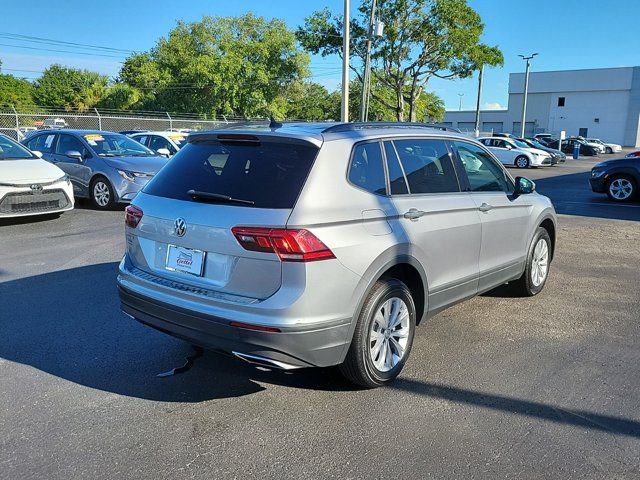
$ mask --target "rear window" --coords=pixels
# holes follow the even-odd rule
[[[192,201],[189,190],[229,196],[236,199],[254,202],[253,206],[260,208],[292,208],[303,186],[318,151],[317,147],[309,143],[278,139],[274,141],[263,141],[257,142],[227,142],[211,141],[186,144],[153,179],[143,190],[147,194],[174,199]],[[247,206],[241,203],[224,203],[230,205]]]

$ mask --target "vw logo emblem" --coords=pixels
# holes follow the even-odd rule
[[[30,188],[32,192],[33,193],[41,193],[43,190],[43,186],[40,184],[32,184],[31,186],[30,184]]]
[[[184,236],[186,233],[187,229],[187,225],[184,219],[182,218],[177,218],[174,223],[174,230],[176,235],[180,237]]]

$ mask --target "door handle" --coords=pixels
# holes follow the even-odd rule
[[[412,208],[410,210],[403,214],[404,218],[409,219],[413,221],[417,221],[420,217],[426,214],[426,212]]]
[[[494,208],[493,207],[493,206],[486,203],[482,203],[478,208],[479,211],[483,212],[487,212]]]

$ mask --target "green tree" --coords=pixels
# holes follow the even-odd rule
[[[126,60],[119,77],[122,81],[145,92],[147,107],[177,111],[219,115],[251,116],[286,113],[286,102],[283,96],[284,91],[307,76],[309,59],[308,55],[297,48],[294,33],[288,29],[283,21],[275,19],[271,20],[249,14],[239,17],[204,17],[201,21],[191,23],[179,22],[166,38],[161,38],[149,52],[132,56]]]
[[[101,108],[120,110],[132,110],[144,103],[145,97],[143,91],[124,83],[116,83],[110,86],[109,86],[103,98],[97,103],[96,107]]]
[[[34,94],[34,99],[38,105],[58,107],[68,110],[75,109],[85,111],[96,106],[106,93],[109,80],[107,76],[91,71],[64,67],[60,65],[53,65],[45,70],[42,75],[36,82]]]
[[[288,119],[305,120],[326,120],[331,118],[331,99],[328,90],[323,86],[317,83],[311,82],[297,82],[290,87],[287,92],[286,99],[287,104],[285,117]]]
[[[33,105],[33,84],[25,79],[20,79],[10,75],[4,74],[0,74],[0,105],[12,105],[16,108],[23,107],[29,105]]]
[[[372,49],[373,83],[377,82],[391,89],[394,98],[386,98],[386,89],[383,94],[372,88],[372,97],[394,110],[397,121],[405,121],[407,107],[409,120],[414,121],[419,117],[418,107],[429,80],[434,77],[447,79],[464,78],[468,77],[483,64],[494,66],[504,63],[500,49],[482,44],[480,40],[484,27],[480,17],[464,0],[379,0],[379,17],[386,24],[383,37],[374,41]],[[305,25],[298,28],[296,35],[305,49],[315,54],[328,55],[341,55],[342,41],[342,21],[326,9],[313,14],[305,20]],[[351,22],[352,51],[358,56],[363,57],[370,6],[370,2],[365,2],[359,7],[360,15]],[[352,66],[358,80],[362,81],[362,71]]]

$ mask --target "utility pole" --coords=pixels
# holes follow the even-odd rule
[[[351,0],[344,0],[343,32],[343,54],[342,77],[342,92],[341,115],[341,121],[345,122],[349,121],[349,60],[349,49],[350,11],[349,4]]]
[[[366,53],[362,89],[361,107],[360,116],[360,121],[366,121],[368,114],[368,106],[370,85],[371,67],[370,63],[371,59],[371,52],[372,40],[374,33],[375,12],[376,6],[376,0],[372,0],[372,4],[369,27],[366,45]]]
[[[480,127],[480,116],[481,100],[482,86],[484,69],[484,65],[482,65],[479,71],[478,84],[477,103],[476,107],[475,126],[475,135],[479,137]]]
[[[534,53],[529,56],[519,55],[522,59],[526,61],[526,65],[524,85],[523,102],[522,114],[521,129],[521,133],[520,137],[523,138],[525,137],[525,131],[526,113],[528,90],[528,86],[530,66],[530,60],[535,57],[539,53]]]
[[[464,93],[458,93],[459,99],[459,111],[463,110],[462,109],[462,98],[464,95]]]

